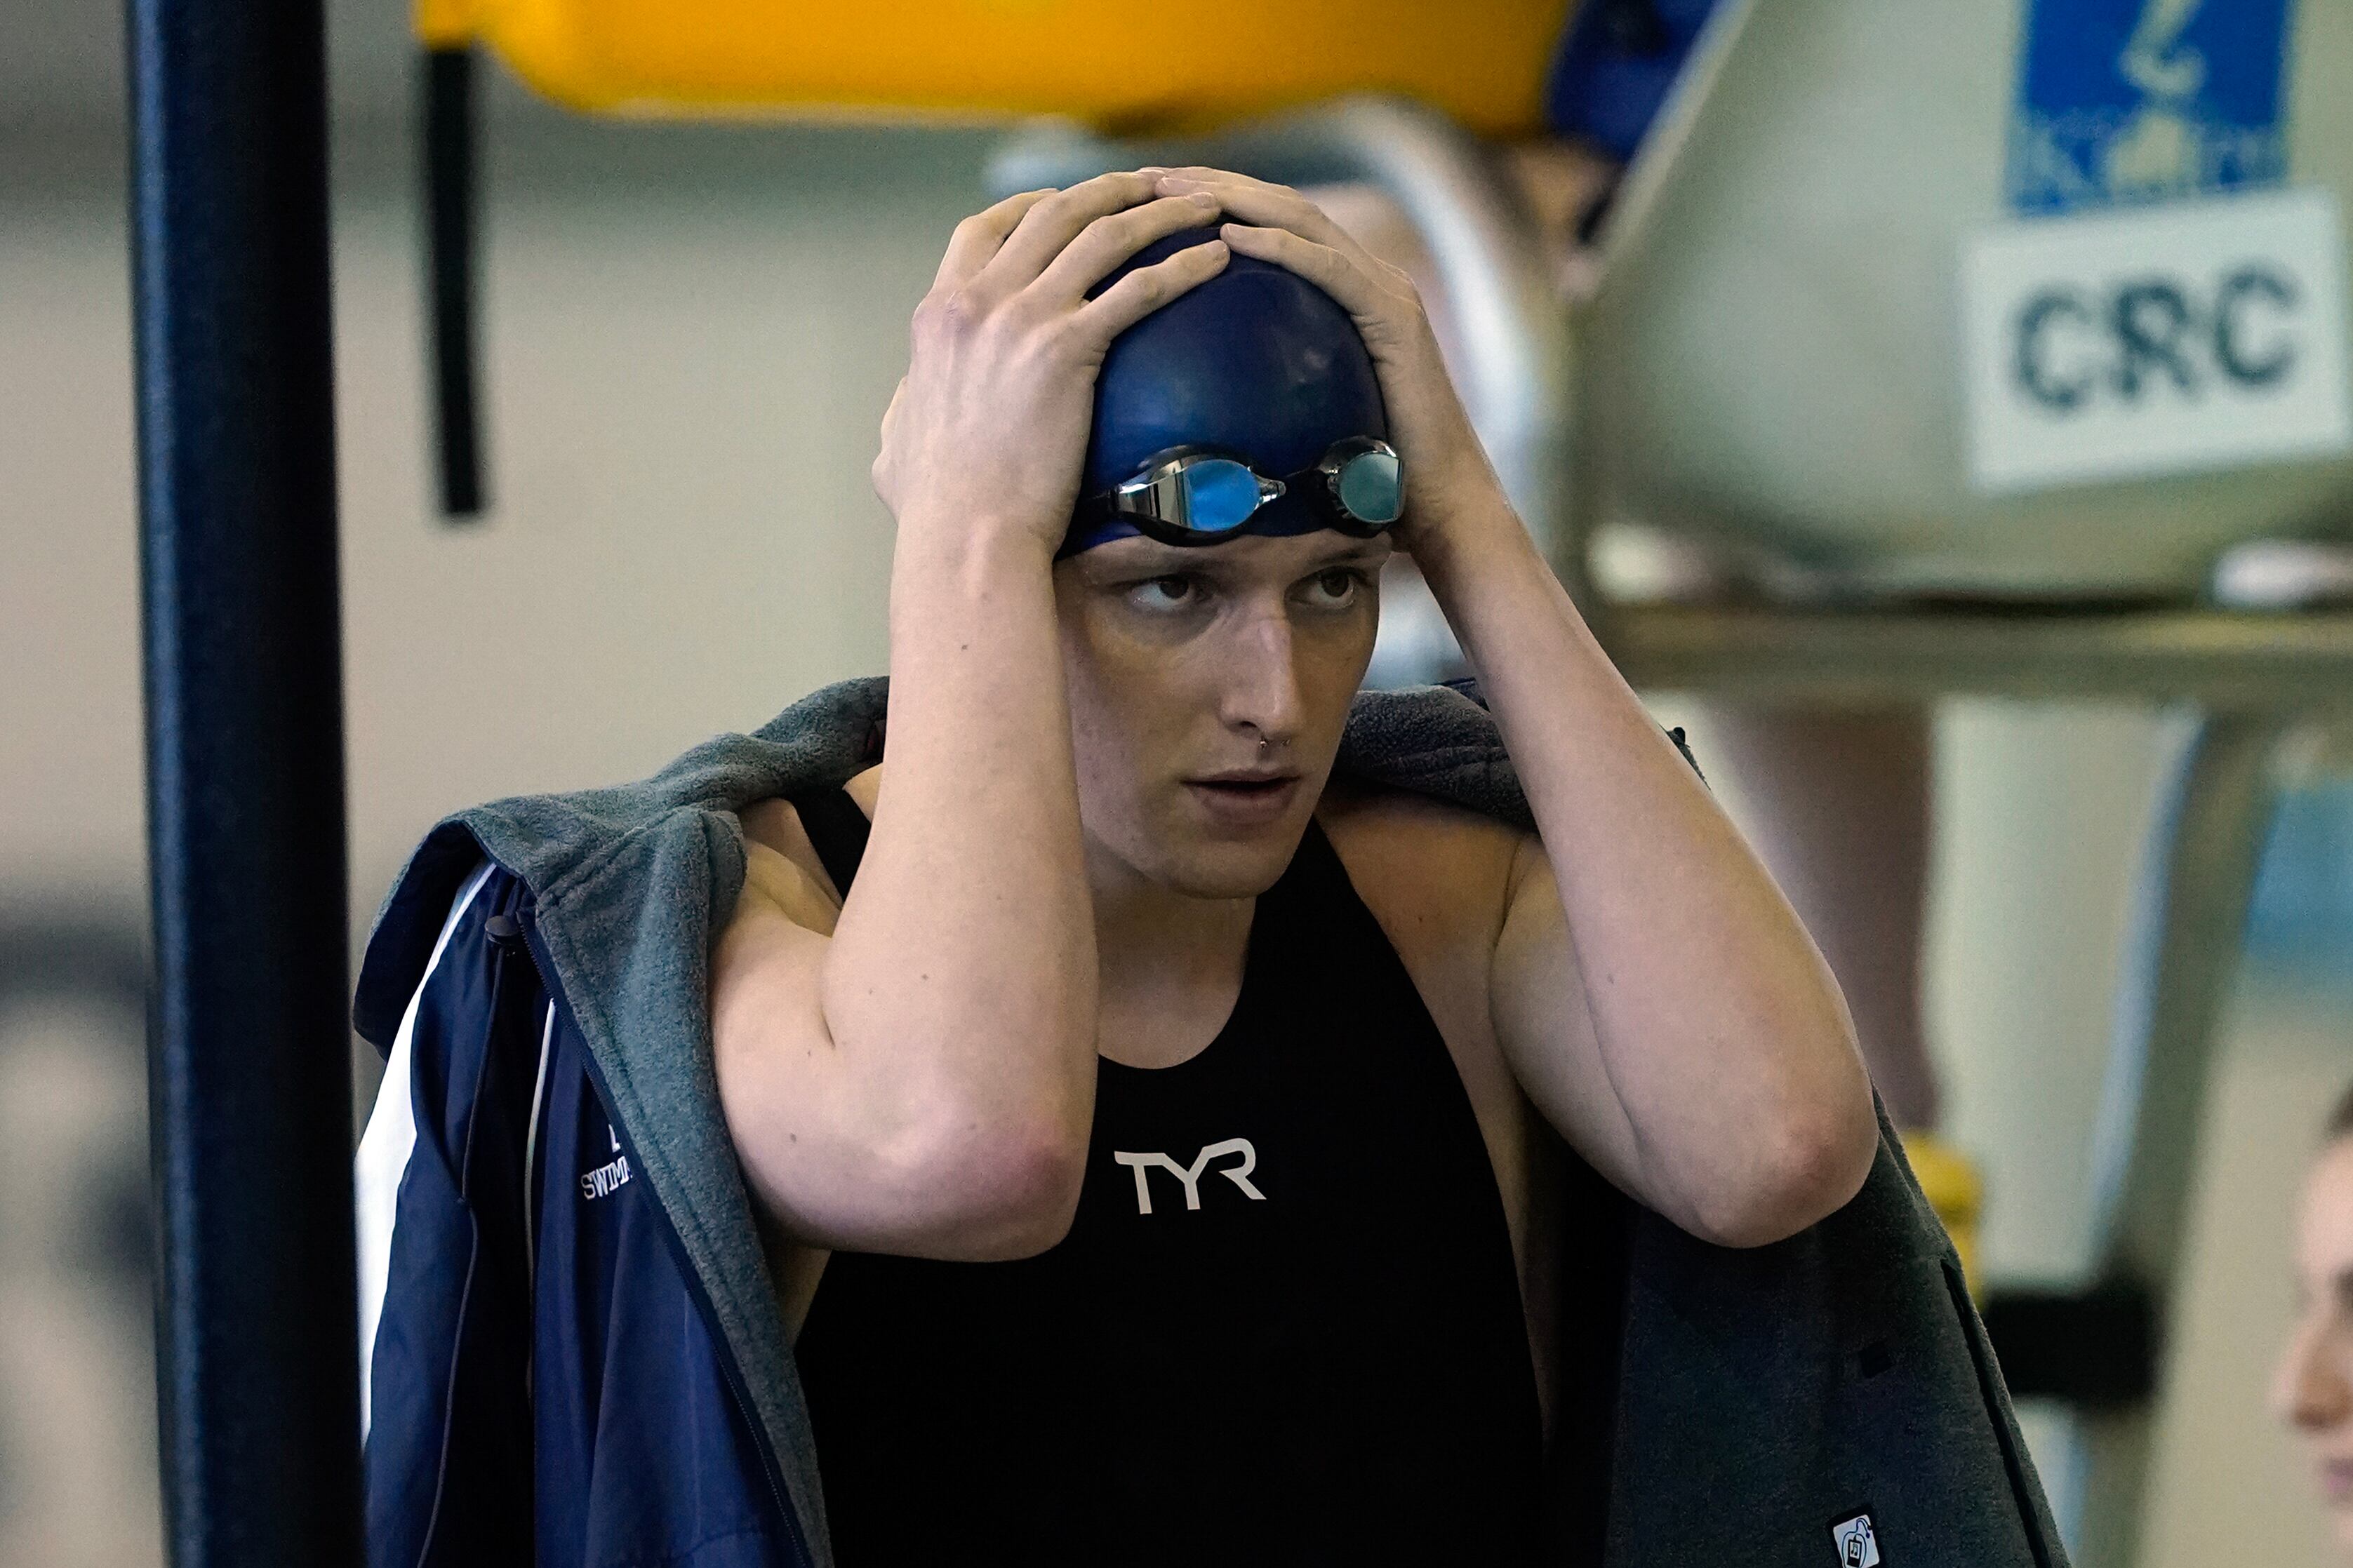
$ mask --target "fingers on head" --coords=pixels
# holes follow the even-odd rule
[[[992,259],[1025,215],[1041,201],[1056,193],[1050,187],[1015,194],[961,221],[954,230],[934,282],[937,288],[954,289],[970,279]]]
[[[1361,329],[1374,320],[1392,317],[1399,309],[1420,312],[1419,293],[1409,276],[1396,267],[1352,249],[1345,250],[1314,241],[1284,228],[1228,224],[1220,231],[1236,252],[1284,268],[1314,283],[1356,317]]]
[[[1221,235],[1240,253],[1284,267],[1339,297],[1333,285],[1345,281],[1341,275],[1348,270],[1346,258],[1332,247],[1306,237],[1284,227],[1229,222],[1221,226]]]
[[[1164,193],[1206,189],[1257,209],[1300,207],[1311,212],[1320,210],[1293,187],[1224,170],[1202,167],[1166,170],[1155,176],[1157,188]]]
[[[1091,345],[1104,346],[1130,325],[1223,270],[1230,256],[1228,246],[1220,239],[1188,247],[1158,262],[1133,270],[1081,309],[1077,317],[1085,339]]]
[[[1296,192],[1291,187],[1232,171],[1208,166],[1194,166],[1158,168],[1149,171],[1164,183],[1182,183],[1216,184],[1296,195]]]
[[[1162,192],[1157,169],[1106,174],[1065,189],[1025,192],[1006,199],[958,225],[933,288],[915,313],[912,334],[919,342],[931,335],[960,336],[994,313],[991,305],[1008,301],[1042,281],[1036,296],[1065,310],[1143,247],[1176,232],[1215,222],[1222,208],[1217,191],[1196,188]],[[1125,326],[1223,268],[1230,254],[1224,243],[1192,246],[1152,267],[1137,269],[1081,311],[1077,339],[1104,343]]]
[[[1075,237],[1095,219],[1148,201],[1158,195],[1153,177],[1135,172],[1126,171],[1103,174],[1048,195],[1023,214],[998,251],[989,270],[1013,273],[1004,280],[1015,289],[1035,279]]]
[[[1159,198],[1094,219],[1071,240],[1040,275],[1039,287],[1059,300],[1071,303],[1145,247],[1174,234],[1213,224],[1219,211],[1214,198],[1205,194]]]
[[[1356,254],[1360,250],[1352,237],[1314,203],[1291,187],[1208,171],[1199,178],[1188,174],[1163,180],[1161,188],[1173,194],[1203,189],[1217,196],[1224,212],[1231,218],[1252,225],[1286,229],[1345,254]]]

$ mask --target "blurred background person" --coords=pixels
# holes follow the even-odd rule
[[[2306,1180],[2296,1223],[2296,1264],[2300,1316],[2276,1373],[2273,1401],[2278,1413],[2305,1440],[2338,1544],[2353,1563],[2353,1089],[2348,1089],[2327,1124],[2326,1141]]]

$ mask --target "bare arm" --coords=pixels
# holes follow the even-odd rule
[[[1531,1095],[1559,1121],[1595,1102],[1567,1092],[1598,1063],[1615,1111],[1589,1129],[1647,1201],[1694,1233],[1731,1246],[1776,1241],[1841,1207],[1862,1183],[1878,1137],[1848,1010],[1825,963],[1765,868],[1609,662],[1515,518],[1500,510],[1483,531],[1465,525],[1423,557],[1436,594],[1481,674],[1543,834],[1540,853],[1526,857],[1499,942],[1496,986],[1499,1033]],[[1574,996],[1559,981],[1577,975],[1590,1037],[1576,1027]]]
[[[1694,1234],[1727,1245],[1756,1245],[1791,1234],[1841,1206],[1861,1185],[1877,1145],[1876,1121],[1847,1009],[1826,964],[1772,879],[1610,663],[1509,506],[1454,394],[1409,279],[1370,257],[1296,193],[1211,171],[1187,171],[1162,189],[1214,191],[1233,220],[1224,232],[1235,250],[1298,270],[1349,309],[1376,361],[1409,488],[1400,533],[1481,676],[1542,834],[1522,855],[1498,939],[1492,990],[1499,1038],[1525,1089],[1561,1131],[1623,1186]]]
[[[1074,1208],[1092,1110],[1097,969],[1050,573],[1051,556],[1074,504],[1097,365],[1119,330],[1223,265],[1222,246],[1197,247],[1129,277],[1092,302],[1083,292],[1144,244],[1208,216],[1215,204],[1155,195],[1144,176],[1114,174],[1067,191],[1015,197],[960,226],[914,325],[912,366],[886,419],[875,484],[899,519],[892,591],[890,756],[860,874],[839,914],[790,860],[755,846],[744,898],[713,959],[713,1033],[722,1103],[753,1191],[795,1237],[807,1244],[947,1258],[1020,1257],[1059,1239]]]

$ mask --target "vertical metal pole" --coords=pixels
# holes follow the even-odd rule
[[[142,559],[155,986],[151,1046],[152,1136],[159,1236],[158,1310],[160,1444],[167,1538],[176,1568],[333,1568],[360,1562],[346,983],[346,886],[331,342],[322,0],[128,0],[133,143],[132,222],[142,501]]]
[[[2178,765],[2149,837],[2093,1150],[2094,1241],[2101,1282],[2145,1287],[2158,1304],[2160,1331],[2175,1308],[2220,1025],[2242,948],[2247,914],[2274,801],[2271,761],[2290,719],[2280,712],[2257,710],[2204,715]],[[2086,1412],[2076,1417],[2071,1496],[2061,1499],[2062,1522],[2072,1522],[2075,1560],[2093,1568],[2126,1568],[2138,1561],[2156,1408],[2146,1399],[2116,1410]]]
[[[443,514],[452,520],[477,519],[484,509],[476,314],[477,206],[473,47],[468,46],[432,48],[426,53],[422,112],[425,154],[424,181],[438,470]]]

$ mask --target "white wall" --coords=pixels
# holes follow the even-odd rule
[[[131,887],[143,864],[133,469],[130,450],[128,282],[117,206],[81,200],[17,202],[0,209],[0,888],[14,900],[74,889],[106,896]]]
[[[839,136],[767,135],[720,181],[694,180],[689,157],[663,178],[554,176],[552,191],[501,185],[489,211],[485,308],[491,517],[472,528],[445,528],[431,510],[416,231],[399,192],[364,188],[338,204],[335,310],[353,880],[356,912],[369,915],[406,849],[439,813],[485,797],[634,777],[714,731],[754,727],[815,684],[882,668],[891,526],[865,479],[880,416],[903,362],[904,322],[955,218],[979,198],[968,138],[905,136],[860,154],[851,178],[820,164]],[[19,192],[0,211],[0,663],[1,873],[11,896],[139,897],[142,830],[134,500],[126,271],[119,192]]]

